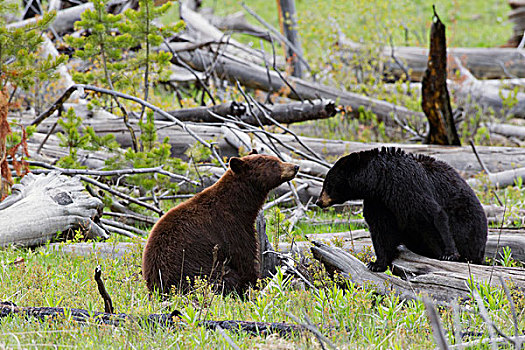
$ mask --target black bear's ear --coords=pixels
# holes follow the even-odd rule
[[[241,159],[236,157],[232,157],[231,159],[230,157],[229,165],[231,169],[234,173],[241,173],[244,168],[245,164],[245,162]]]
[[[258,152],[256,148],[254,148],[247,154],[250,155],[258,154]]]

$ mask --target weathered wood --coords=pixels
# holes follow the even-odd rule
[[[58,11],[56,17],[50,25],[56,33],[63,34],[67,32],[72,30],[75,22],[80,20],[80,17],[83,12],[88,9],[92,10],[94,8],[93,3],[89,2],[84,4],[77,6],[72,7],[64,10]],[[21,21],[12,23],[7,25],[8,28],[19,28],[27,26],[33,26],[37,22],[39,18],[34,17]]]
[[[492,184],[497,188],[502,188],[514,185],[518,180],[518,178],[525,179],[525,167],[521,167],[523,168],[519,168],[507,170],[501,172],[493,173],[488,174],[488,178],[491,184]],[[478,186],[484,183],[481,179],[474,178],[467,181],[469,185],[473,187]]]
[[[199,11],[212,25],[223,31],[230,32],[238,32],[255,36],[264,40],[269,41],[272,39],[268,31],[262,28],[253,25],[246,20],[244,13],[240,11],[223,17],[216,16],[208,10],[209,8]]]
[[[393,292],[404,299],[417,299],[422,294],[430,296],[439,302],[450,302],[459,298],[464,299],[470,296],[469,280],[475,283],[487,283],[493,286],[498,286],[499,282],[496,276],[500,275],[507,281],[511,281],[513,287],[525,291],[525,269],[494,266],[494,267],[436,260],[423,257],[406,250],[394,261],[394,273],[401,275],[402,279],[382,273],[373,273],[359,260],[340,248],[331,247],[319,242],[314,242],[314,247],[311,248],[314,257],[323,263],[329,272],[339,271],[345,273],[352,282],[358,285],[371,287],[381,294],[389,294]]]
[[[266,233],[266,224],[263,211],[260,211],[257,217],[256,224],[256,230],[258,234],[259,244],[259,254],[260,268],[261,278],[265,278],[270,277],[275,274],[278,263],[277,255],[272,253],[274,250],[270,242]]]
[[[486,126],[488,126],[490,132],[493,133],[500,134],[506,137],[513,137],[518,138],[522,140],[525,139],[525,126],[523,126],[508,124],[490,123]],[[525,95],[524,98],[525,100]]]
[[[334,101],[330,100],[314,100],[309,102],[297,102],[269,105],[263,105],[264,113],[258,108],[254,106],[249,106],[245,103],[233,101],[207,107],[198,107],[175,110],[167,112],[173,116],[184,122],[204,122],[208,123],[219,122],[223,122],[224,120],[216,117],[215,115],[226,118],[229,117],[237,117],[243,122],[254,126],[265,125],[275,125],[272,121],[265,117],[265,113],[278,122],[284,124],[290,124],[309,120],[326,119],[332,117],[337,113]],[[156,112],[155,120],[167,120]]]
[[[449,59],[457,58],[461,60],[462,64],[478,79],[494,79],[525,78],[525,57],[523,57],[523,50],[517,50],[513,48],[450,48],[447,50]],[[407,47],[399,46],[395,47],[385,46],[379,54],[385,62],[384,67],[385,75],[389,76],[393,76],[397,78],[405,76],[405,72],[392,57],[393,54],[410,72],[409,80],[417,82],[421,81],[423,75],[427,65],[428,55],[428,49],[419,47]],[[366,46],[347,40],[341,40],[341,50],[353,58],[361,57],[361,51],[366,50]]]
[[[94,255],[101,258],[108,258],[112,259],[121,258],[125,255],[137,250],[142,252],[144,242],[131,243],[123,242],[116,243],[111,241],[110,243],[82,243],[68,244],[58,243],[50,244],[48,248],[42,248],[55,252],[74,255],[85,256],[90,256]],[[311,241],[317,241],[333,245],[336,240],[342,245],[342,249],[358,253],[369,249],[373,249],[369,231],[365,230],[355,230],[351,231],[331,233],[307,234],[308,241],[298,241],[294,242],[293,250],[303,252],[311,248]],[[490,229],[486,248],[485,257],[499,259],[504,247],[510,247],[513,259],[523,262],[525,262],[525,232],[522,230],[508,230]],[[279,242],[277,250],[281,252],[289,252],[292,248],[289,242]]]
[[[262,67],[244,63],[225,57],[218,57],[207,51],[198,49],[191,51],[179,52],[179,58],[194,69],[198,71],[204,71],[212,67],[217,75],[221,78],[233,82],[238,82],[247,87],[267,91],[290,90],[288,86],[275,71],[268,71]],[[404,107],[395,105],[387,102],[346,91],[339,90],[328,86],[307,81],[290,76],[287,80],[294,90],[289,92],[289,97],[296,99],[313,99],[324,98],[334,100],[343,105],[350,106],[357,116],[359,112],[359,107],[370,110],[383,120],[389,120],[391,114],[396,113],[400,118],[415,116],[420,118],[421,113],[411,111]]]
[[[181,323],[179,319],[180,312],[176,310],[174,312],[166,314],[153,314],[146,316],[136,316],[122,313],[114,314],[96,311],[92,312],[83,309],[50,307],[20,307],[8,302],[0,302],[0,320],[4,317],[11,315],[18,315],[23,317],[32,318],[42,321],[48,322],[53,319],[62,319],[66,320],[70,319],[74,321],[83,323],[93,321],[100,324],[104,324],[114,326],[123,326],[129,324],[129,322],[138,322],[141,326],[150,327],[153,325],[163,327],[178,327]],[[265,336],[274,333],[284,336],[293,333],[300,333],[304,330],[301,326],[284,323],[256,322],[228,320],[221,321],[206,320],[198,322],[200,326],[213,330],[219,327],[227,330],[245,332],[252,334]]]
[[[0,246],[14,245],[19,246],[34,246],[42,244],[57,237],[58,232],[66,233],[70,229],[80,228],[84,230],[88,238],[100,237],[105,239],[109,236],[94,221],[104,204],[99,199],[89,196],[78,178],[70,178],[53,173],[46,175],[37,175],[29,174],[24,177],[19,185],[14,185],[12,195],[6,198],[0,205]]]
[[[464,105],[468,103],[473,103],[485,109],[491,109],[496,115],[506,117],[509,115],[521,118],[525,118],[525,93],[518,91],[515,92],[501,87],[490,82],[476,79],[471,72],[466,69],[460,60],[456,59],[453,63],[455,68],[459,73],[459,77],[455,76],[449,83],[454,92],[457,102]],[[509,108],[505,104],[503,99],[509,99],[516,102],[513,106]]]
[[[499,259],[504,247],[510,248],[514,259],[525,263],[525,231],[514,232],[511,230],[502,230],[501,234],[498,229],[490,229],[486,246],[485,257],[491,259],[495,257]],[[369,231],[365,230],[354,230],[345,232],[331,233],[311,234],[307,236],[310,241],[318,241],[327,243],[338,239],[342,244],[343,249],[350,250],[357,252],[361,252],[369,247],[373,247]],[[308,244],[301,246],[301,248],[306,248]]]
[[[221,49],[247,62],[251,62],[262,66],[266,60],[266,62],[271,62],[272,58],[268,55],[255,50],[233,39],[212,25],[205,17],[189,8],[183,1],[180,5],[180,14],[186,25],[189,29],[188,34],[194,37],[196,42],[207,41],[213,41],[221,44],[222,48]]]
[[[473,175],[482,170],[477,160],[470,147],[408,144],[388,143],[364,143],[349,141],[320,139],[320,138],[301,137],[302,141],[319,154],[326,158],[329,157],[340,157],[349,153],[362,151],[384,146],[387,147],[399,147],[405,151],[420,154],[424,154],[446,162],[458,171],[467,175]],[[476,148],[480,156],[489,170],[495,172],[518,167],[525,167],[525,149],[514,147],[505,147],[477,146]],[[280,135],[279,139],[284,142],[293,147],[301,148],[291,135]]]
[[[461,145],[455,126],[447,84],[447,74],[446,31],[445,26],[440,20],[433,6],[434,13],[433,22],[431,26],[429,55],[428,64],[422,79],[422,108],[429,122],[430,127],[426,140],[426,144],[451,145]]]
[[[382,146],[393,147],[398,147],[408,152],[429,155],[446,162],[460,172],[471,176],[482,170],[470,147],[446,147],[434,145],[367,143],[306,137],[301,136],[301,140],[318,154],[326,158],[340,157],[349,153],[363,151]],[[525,167],[525,149],[513,147],[476,146],[477,151],[490,172],[497,172],[518,167]],[[159,139],[169,137],[173,155],[187,160],[185,153],[188,148],[195,143],[194,139],[178,127],[169,122],[156,121]],[[113,133],[120,144],[124,147],[130,147],[129,135],[120,118],[102,118],[95,117],[84,119],[84,125],[93,127],[97,133],[102,135]],[[223,130],[219,127],[192,125],[191,129],[205,139],[216,139],[223,156],[238,156],[237,149],[224,139]],[[39,144],[55,123],[51,120],[47,120],[37,128],[39,132],[29,141]],[[102,153],[92,152],[81,159],[86,162],[94,162],[92,168],[103,166],[104,158]],[[55,159],[66,155],[64,150],[55,149],[46,143],[41,153]],[[293,136],[273,133],[274,137],[287,144],[298,149],[303,149]],[[141,131],[134,120],[129,121],[139,136]],[[315,168],[318,175],[324,175],[324,170]],[[288,152],[284,147],[276,145],[281,151]],[[55,132],[61,129],[57,127]]]

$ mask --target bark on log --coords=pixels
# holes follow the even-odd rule
[[[450,48],[447,50],[449,59],[457,58],[461,60],[463,65],[478,79],[496,79],[525,78],[525,57],[523,57],[523,50],[517,50],[513,48]],[[405,75],[405,70],[400,67],[399,64],[392,59],[392,55],[402,62],[405,67],[410,71],[410,81],[420,82],[427,66],[428,54],[428,49],[417,47],[386,47],[381,51],[381,56],[385,63],[385,74],[399,78]],[[343,49],[347,54],[358,57],[361,55],[360,51],[367,50],[362,45],[346,40],[341,41]]]
[[[386,295],[393,292],[403,299],[418,299],[421,293],[431,296],[435,301],[448,303],[459,298],[464,299],[470,296],[469,280],[475,283],[489,283],[494,286],[499,286],[498,278],[491,278],[492,274],[495,276],[500,275],[507,281],[511,281],[514,288],[525,290],[525,270],[520,268],[494,267],[436,260],[420,256],[406,250],[401,253],[399,258],[394,261],[394,273],[399,273],[403,279],[388,275],[384,273],[373,273],[361,261],[339,248],[331,247],[319,242],[314,242],[315,246],[311,248],[314,257],[323,263],[329,272],[340,271],[348,275],[349,280],[358,285],[373,287],[378,293]]]
[[[211,112],[222,117],[236,116],[243,122],[254,126],[265,125],[275,125],[272,121],[266,118],[264,113],[254,106],[250,106],[253,114],[249,113],[249,109],[246,103],[232,101],[209,107],[200,107],[181,109],[167,112],[183,122],[204,122],[208,123],[217,122],[223,122],[223,120],[211,114]],[[264,106],[265,112],[280,123],[285,124],[295,123],[310,120],[325,119],[333,117],[336,113],[336,107],[334,101],[330,100],[314,100],[310,102],[295,102],[283,104],[267,105]],[[165,120],[167,119],[155,112],[155,120]]]
[[[24,177],[19,185],[13,186],[13,194],[0,203],[0,246],[14,245],[19,246],[35,246],[56,238],[58,232],[66,233],[70,229],[80,228],[86,231],[88,238],[100,237],[106,239],[108,235],[93,220],[98,216],[98,212],[102,210],[103,204],[99,199],[89,196],[78,178],[70,178],[53,173],[46,175],[37,175],[29,174]]]
[[[176,310],[170,314],[153,314],[146,316],[135,316],[121,313],[117,314],[113,314],[101,312],[89,312],[88,310],[71,308],[45,307],[19,307],[9,302],[0,302],[0,320],[4,317],[11,315],[17,315],[29,318],[34,318],[38,320],[47,322],[51,319],[66,319],[67,316],[74,321],[83,323],[93,321],[100,324],[104,324],[114,326],[123,326],[132,322],[137,322],[141,325],[146,327],[151,325],[169,327],[175,327],[181,324],[180,320],[176,317],[181,314]],[[229,320],[219,321],[205,320],[199,322],[199,325],[208,329],[213,330],[219,327],[225,330],[246,332],[255,335],[265,336],[271,334],[276,333],[282,336],[288,335],[292,333],[301,333],[304,329],[298,325],[283,323],[257,322]]]
[[[461,145],[455,126],[447,84],[446,31],[445,26],[440,20],[434,8],[434,15],[430,35],[430,45],[428,65],[422,80],[422,108],[429,122],[430,128],[426,140],[426,144],[451,145]]]

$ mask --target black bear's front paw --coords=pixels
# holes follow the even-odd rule
[[[458,261],[460,257],[459,253],[457,252],[449,254],[445,254],[441,256],[438,258],[439,260],[450,261]]]
[[[367,264],[368,269],[374,272],[383,272],[387,270],[388,266],[389,265],[380,262],[374,261],[376,262],[371,262]]]

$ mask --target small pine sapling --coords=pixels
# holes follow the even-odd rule
[[[43,15],[41,20],[31,27],[11,28],[6,25],[4,14],[16,10],[11,2],[0,0],[0,127],[0,200],[6,197],[13,182],[7,158],[10,157],[13,165],[18,174],[23,176],[27,169],[27,164],[23,162],[24,153],[27,157],[27,148],[26,141],[29,134],[23,129],[18,143],[13,141],[19,136],[10,137],[13,133],[8,118],[9,109],[18,105],[16,98],[17,89],[27,90],[33,86],[36,80],[43,81],[53,79],[57,67],[66,61],[67,57],[62,55],[55,57],[50,56],[43,58],[39,56],[39,49],[44,40],[43,33],[54,18],[55,13],[47,13]],[[16,152],[20,149],[20,145],[22,150],[21,161],[16,159]]]

